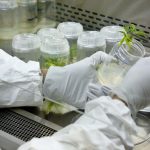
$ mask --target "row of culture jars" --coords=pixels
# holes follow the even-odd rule
[[[7,53],[12,54],[12,47],[11,45],[13,36],[19,33],[28,32],[35,32],[40,28],[44,26],[53,27],[56,25],[55,20],[55,0],[1,0],[0,3],[0,48],[4,49]],[[42,7],[45,6],[47,7]]]
[[[107,44],[105,46],[105,42],[109,42],[114,45],[112,50],[110,50],[110,55],[114,56],[116,58],[116,62],[111,62],[113,63],[107,64],[103,63],[103,64],[99,66],[98,73],[98,77],[100,81],[102,84],[107,86],[118,85],[121,81],[123,77],[132,65],[139,59],[144,56],[145,52],[143,45],[139,42],[135,40],[134,40],[132,45],[129,47],[124,43],[120,46],[118,45],[118,39],[115,37],[117,39],[116,41],[109,41],[104,40],[106,36],[102,35],[95,31],[86,31],[79,35],[77,42],[79,55],[80,55],[79,60],[91,55],[95,52],[101,50],[101,51],[105,51],[105,47],[107,48]],[[38,33],[39,37],[40,35],[40,40],[42,44],[40,50],[41,48],[41,67],[44,68],[49,68],[49,66],[55,65],[59,66],[63,66],[69,63],[69,46],[67,40],[63,37],[65,37],[65,35],[60,28],[60,26],[57,26],[59,30],[55,29],[47,29],[49,28],[41,29]],[[67,31],[65,30],[67,34],[68,32]],[[121,30],[123,30],[122,27]]]

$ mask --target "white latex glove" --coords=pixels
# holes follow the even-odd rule
[[[43,90],[45,97],[47,97],[51,99],[67,103],[71,105],[73,105],[79,108],[83,109],[87,100],[88,100],[87,96],[88,86],[91,83],[96,83],[98,82],[96,69],[97,65],[103,62],[109,63],[110,62],[115,59],[113,57],[103,52],[99,51],[91,56],[80,61],[76,63],[62,67],[50,67],[46,76],[44,84]],[[104,93],[100,93],[101,96]]]
[[[150,105],[150,57],[146,57],[148,58],[142,58],[129,70],[124,79],[121,85],[117,88],[112,91],[112,93],[117,95],[126,102],[130,109],[132,113],[133,117],[135,117],[136,113],[141,109],[149,105]]]
[[[0,49],[0,96],[1,94],[0,101],[0,107],[8,107],[27,106],[35,106],[40,105],[42,104],[41,85],[40,67],[38,62],[30,61],[27,64],[16,57],[13,57],[8,54],[2,50]]]

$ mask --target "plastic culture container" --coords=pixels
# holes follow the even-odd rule
[[[83,31],[83,27],[80,23],[72,22],[62,22],[64,23],[60,23],[57,28],[60,32],[62,32],[69,42],[70,48],[70,60],[71,62],[75,62],[77,58],[77,41],[78,37]]]
[[[64,38],[64,35],[55,28],[43,28],[39,30],[38,33],[37,33],[41,40],[42,41],[46,38],[54,37],[59,38]]]
[[[67,40],[65,39],[53,37],[48,37],[50,38],[45,38],[43,42],[42,40],[41,49],[41,68],[43,69],[47,69],[51,66],[64,66],[68,64],[69,60],[69,45]]]
[[[100,35],[101,33],[102,37],[103,35],[106,41],[106,51],[104,52],[109,53],[115,44],[120,41],[123,37],[123,34],[119,31],[124,31],[123,27],[119,26],[107,26],[103,27],[100,31]]]
[[[39,61],[40,57],[40,41],[39,37],[35,34],[27,33],[23,34],[19,34],[14,37],[12,42],[13,52],[14,56],[16,56],[22,60],[26,62],[30,61],[31,60],[35,61]]]
[[[106,43],[104,39],[100,34],[100,32],[96,31],[87,31],[83,32],[78,38],[77,43],[77,59],[80,60],[86,57],[88,57],[95,53],[95,52],[100,51],[105,51],[106,45]]]
[[[18,0],[19,12],[19,26],[20,32],[35,32],[36,30],[36,26],[38,21],[37,16],[37,0]]]
[[[18,8],[16,0],[0,0],[0,48],[4,49],[4,50],[10,54],[12,53],[12,49],[11,45],[13,36],[17,33],[17,13],[18,9],[16,8]]]
[[[56,22],[55,19],[56,13],[55,0],[37,0],[38,4],[37,7],[38,5],[38,14],[39,28],[48,27],[54,27],[56,26]]]
[[[142,44],[136,40],[133,40],[131,47],[128,47],[124,42],[120,47],[118,43],[114,46],[110,53],[110,55],[114,56],[117,60],[116,62],[108,63],[109,64],[105,63],[101,64],[98,70],[98,77],[101,84],[111,88],[119,85],[121,82],[123,78],[132,65],[139,59],[144,56],[145,52],[145,50]]]

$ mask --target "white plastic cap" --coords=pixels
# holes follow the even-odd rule
[[[104,37],[103,38],[100,34],[100,32],[96,31],[86,31],[82,33],[78,38],[77,44],[83,47],[93,48],[96,47],[105,47],[106,45],[106,43]]]
[[[38,33],[37,33],[41,40],[45,40],[43,39],[49,37],[64,38],[64,35],[55,28],[43,28],[39,30]]]
[[[67,39],[77,39],[79,35],[83,32],[83,27],[80,23],[72,22],[62,22],[64,23],[60,23],[57,28],[60,32],[62,32]]]
[[[54,37],[48,37],[50,38],[45,38],[41,45],[41,52],[46,53],[52,55],[62,55],[69,54],[69,51],[70,49],[68,41],[66,39],[62,39]]]
[[[16,0],[0,0],[0,10],[5,10],[17,7],[17,3]]]
[[[19,34],[15,36],[14,37],[12,42],[12,46],[14,51],[22,53],[20,52],[26,52],[31,51],[35,49],[40,48],[40,41],[39,37],[35,34],[27,33],[23,33],[25,34]]]
[[[119,31],[124,31],[123,27],[119,26],[105,26],[107,27],[103,27],[100,31],[100,34],[105,37],[106,40],[110,40],[108,39],[112,40],[116,40],[117,41],[123,38],[123,34]]]

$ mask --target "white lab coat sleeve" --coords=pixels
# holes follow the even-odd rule
[[[58,150],[129,150],[133,149],[134,144],[133,143],[131,137],[131,135],[136,133],[136,126],[132,118],[131,119],[131,114],[128,108],[121,101],[117,100],[113,100],[109,97],[102,97],[97,99],[96,99],[87,103],[86,107],[85,114],[80,117],[75,123],[70,125],[59,131],[52,136],[50,137],[46,137],[38,139],[36,138],[23,145],[18,149],[21,150],[29,150],[33,148],[35,150],[49,150],[49,149],[53,150],[57,149]]]
[[[43,101],[41,93],[42,88],[42,78],[40,75],[40,67],[38,62],[30,61],[27,64],[16,57],[13,57],[9,55],[2,50],[0,50],[0,98],[0,108],[5,107],[9,107],[28,106],[36,106],[41,105]]]

